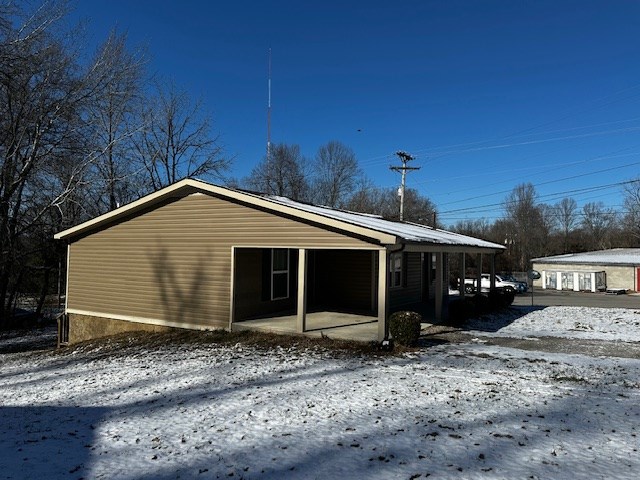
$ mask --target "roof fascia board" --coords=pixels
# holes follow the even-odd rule
[[[365,237],[375,239],[381,244],[385,245],[397,243],[397,236],[382,232],[369,228],[363,227],[315,213],[303,210],[290,206],[270,201],[259,196],[239,191],[226,189],[212,185],[207,184],[203,184],[200,188],[211,193],[226,197],[231,198],[240,202],[248,203],[262,208],[295,217],[303,218],[307,220]]]
[[[407,244],[404,251],[411,252],[435,252],[458,253],[466,253],[470,254],[483,253],[492,253],[496,254],[504,252],[504,248],[497,248],[476,246],[458,245],[449,245],[433,243],[434,244]]]
[[[251,194],[216,186],[190,179],[185,179],[163,189],[148,195],[134,202],[54,235],[54,240],[64,239],[92,228],[114,221],[128,214],[169,197],[177,191],[190,187],[201,192],[205,192],[232,199],[243,203],[260,207],[264,209],[308,220],[319,224],[328,226],[364,237],[373,239],[383,245],[395,245],[398,240],[396,236],[317,214],[305,211],[289,206],[276,203]]]
[[[530,261],[535,264],[544,265],[569,265],[567,266],[576,265],[601,266],[618,266],[635,267],[640,264],[640,262],[635,263],[629,262],[610,262],[606,261],[602,262],[592,261],[541,261],[534,259]]]
[[[122,217],[129,213],[145,207],[150,204],[157,202],[172,195],[176,191],[192,185],[192,181],[186,179],[145,196],[120,208],[116,209],[99,216],[63,231],[59,232],[54,235],[54,239],[58,240],[67,238],[73,235],[89,229],[93,227],[99,226]]]

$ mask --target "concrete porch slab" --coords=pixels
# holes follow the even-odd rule
[[[306,330],[302,335],[317,337],[325,336],[334,339],[368,342],[377,341],[377,332],[378,326],[377,317],[358,315],[339,312],[316,312],[306,314]],[[296,335],[296,315],[284,316],[247,320],[234,323],[232,329],[236,331],[241,330],[256,330],[284,334]]]

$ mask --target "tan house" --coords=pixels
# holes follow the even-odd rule
[[[532,259],[533,268],[541,273],[541,278],[534,281],[534,285],[544,289],[582,291],[589,291],[594,292],[608,290],[640,291],[640,248],[618,248],[605,250],[566,254]]]
[[[441,318],[448,289],[447,255],[460,254],[463,265],[466,254],[492,257],[504,249],[498,244],[429,227],[292,201],[286,198],[262,195],[188,179],[174,184],[120,208],[57,234],[54,238],[68,242],[66,309],[60,332],[60,343],[72,343],[129,330],[159,330],[171,327],[194,329],[259,329],[302,334],[331,334],[346,326],[359,328],[363,341],[386,338],[388,312],[420,303],[431,305],[434,317]]]

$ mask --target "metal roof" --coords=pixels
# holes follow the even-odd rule
[[[626,265],[633,266],[640,265],[640,248],[618,248],[612,249],[568,254],[536,258],[531,261],[537,263],[562,264],[606,265]]]
[[[505,246],[472,237],[413,223],[388,220],[375,215],[340,210],[296,201],[283,197],[260,194],[243,190],[215,185],[198,180],[185,179],[124,206],[56,234],[54,239],[70,239],[88,233],[92,230],[105,227],[116,221],[132,215],[168,198],[183,196],[194,193],[212,194],[224,198],[304,220],[372,239],[383,245],[406,243],[421,245],[440,245],[466,247],[480,250],[503,251]]]
[[[330,218],[393,235],[400,238],[405,242],[416,243],[425,243],[447,245],[455,245],[486,248],[500,250],[504,250],[504,246],[473,237],[414,223],[389,220],[376,215],[365,214],[298,202],[284,197],[270,196],[263,196],[268,200],[304,211],[318,214]]]

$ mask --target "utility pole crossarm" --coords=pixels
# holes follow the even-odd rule
[[[402,166],[390,166],[390,169],[394,171],[401,172],[402,176],[400,191],[400,221],[403,221],[404,213],[404,203],[405,191],[406,175],[407,171],[419,170],[421,167],[411,167],[407,166],[408,162],[416,158],[406,152],[402,151],[397,151],[396,154],[400,159],[402,163]]]

